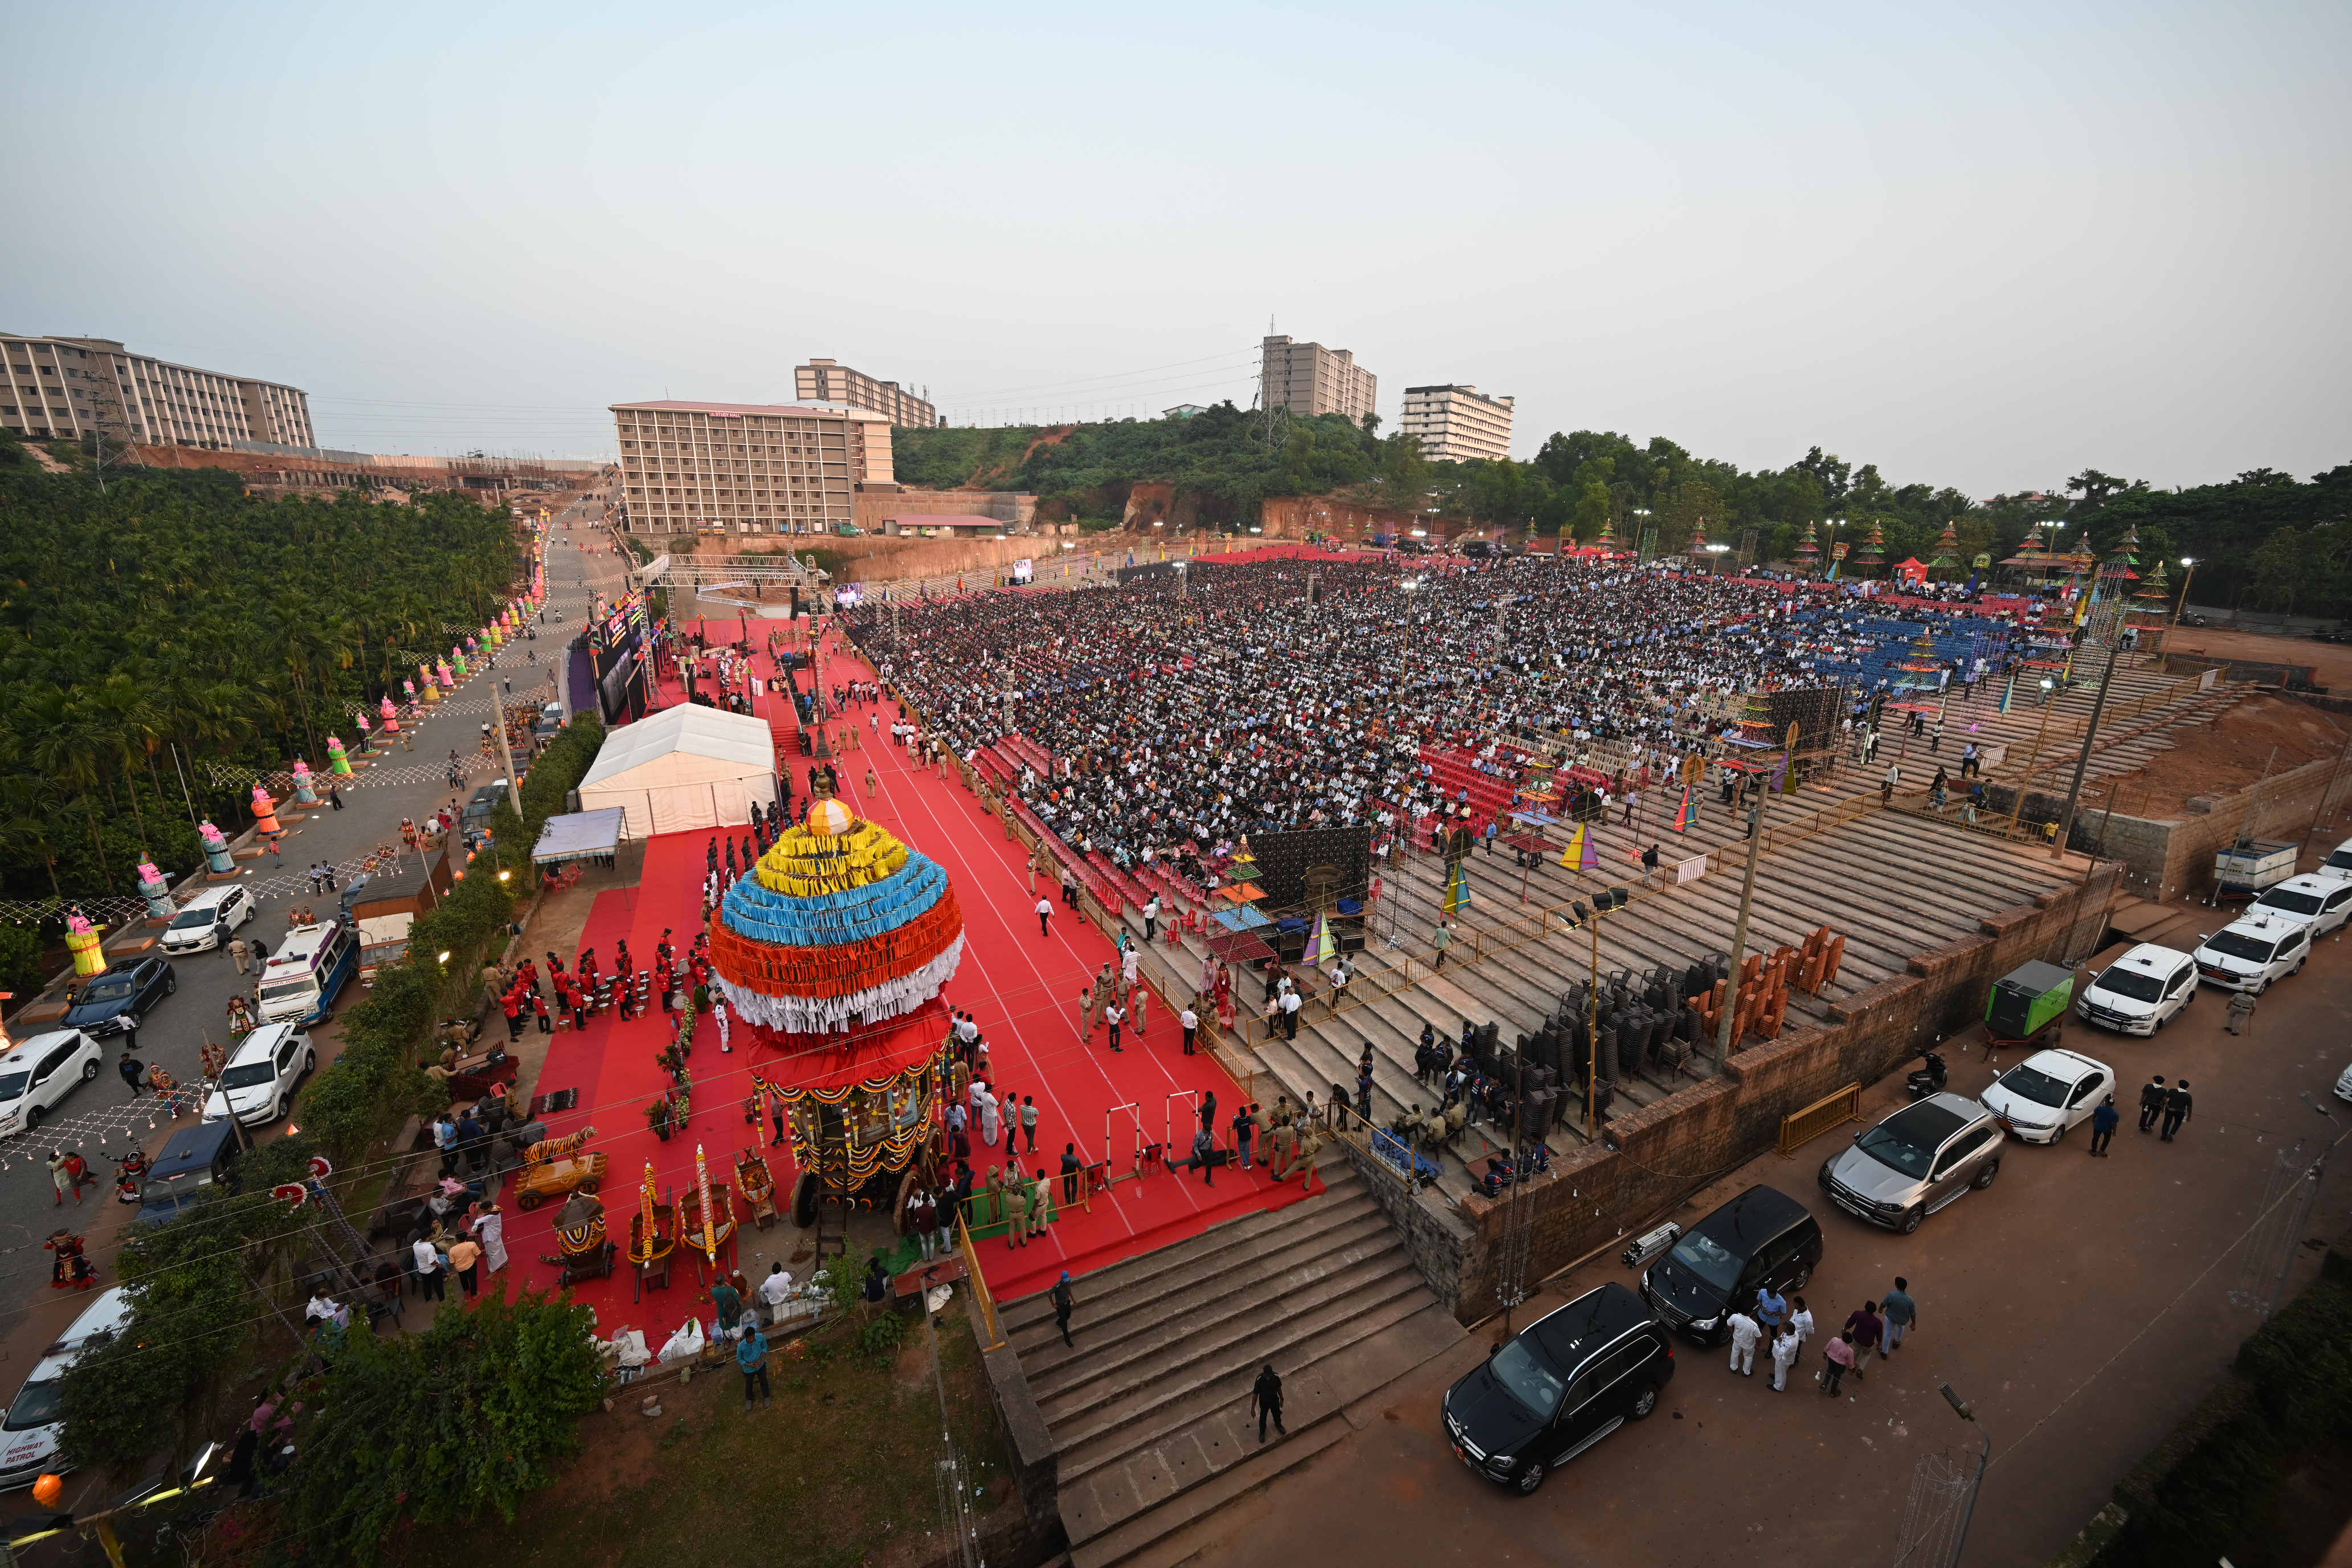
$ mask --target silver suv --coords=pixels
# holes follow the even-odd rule
[[[1852,1148],[1823,1163],[1819,1173],[1820,1184],[1833,1204],[1866,1222],[1906,1234],[1915,1232],[1928,1215],[1971,1190],[1990,1186],[1998,1174],[2003,1142],[2000,1124],[1981,1102],[1955,1093],[1940,1091],[1898,1111],[1857,1136]]]

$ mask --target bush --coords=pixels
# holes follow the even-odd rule
[[[902,1313],[886,1310],[866,1324],[859,1334],[860,1352],[871,1362],[887,1363],[895,1358],[906,1336],[908,1321]]]
[[[43,945],[39,927],[13,922],[0,923],[0,991],[9,991],[20,997],[34,995],[41,990],[42,976],[40,961]]]
[[[282,1533],[301,1542],[303,1561],[331,1565],[376,1562],[404,1517],[428,1528],[471,1521],[492,1510],[511,1523],[522,1497],[552,1479],[553,1464],[577,1450],[579,1420],[605,1393],[601,1360],[593,1344],[593,1314],[584,1306],[528,1291],[515,1301],[491,1294],[467,1307],[444,1309],[424,1333],[379,1338],[357,1322],[329,1370],[315,1415],[297,1435],[300,1455],[283,1509]]]
[[[2119,1568],[2202,1568],[2227,1553],[2245,1561],[2252,1535],[2280,1485],[2312,1444],[2352,1437],[2352,1289],[2323,1278],[2242,1343],[2232,1373],[2116,1487],[2115,1499],[2129,1516],[2095,1560]]]

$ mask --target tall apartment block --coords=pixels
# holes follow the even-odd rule
[[[692,533],[713,528],[739,533],[828,532],[854,521],[854,500],[858,485],[894,483],[889,418],[878,411],[661,400],[611,405],[616,422],[624,527],[634,532],[657,535]]]
[[[1484,395],[1472,384],[1407,387],[1398,432],[1418,437],[1423,455],[1433,460],[1506,459],[1510,454],[1514,398]]]
[[[1267,335],[1262,342],[1262,405],[1283,408],[1298,415],[1340,414],[1360,424],[1375,411],[1377,377],[1356,364],[1349,351],[1327,349],[1317,343],[1297,343],[1287,336]]]
[[[0,424],[21,437],[72,439],[94,433],[126,442],[221,448],[242,440],[305,447],[317,447],[304,391],[291,386],[202,370],[133,353],[115,340],[0,333],[0,363],[7,381],[0,389]]]
[[[819,358],[795,367],[795,396],[803,400],[840,404],[885,415],[894,426],[926,427],[942,424],[932,403],[902,389],[897,382],[877,380],[830,359]]]

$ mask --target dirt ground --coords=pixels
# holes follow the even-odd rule
[[[2352,645],[2321,642],[2310,637],[2207,628],[2181,627],[2168,631],[2166,642],[2167,652],[2192,656],[2198,654],[2262,662],[2302,664],[2315,666],[2315,683],[2336,692],[2352,689]]]
[[[550,1487],[528,1499],[511,1526],[492,1518],[410,1541],[390,1555],[410,1568],[498,1562],[506,1568],[694,1565],[780,1562],[822,1568],[932,1561],[946,1550],[934,1481],[944,1388],[956,1441],[979,1492],[974,1511],[983,1514],[1017,1500],[977,1345],[959,1301],[940,1316],[939,1376],[919,1319],[894,1358],[879,1363],[851,1353],[844,1330],[826,1332],[830,1353],[799,1341],[770,1352],[774,1404],[746,1414],[732,1364],[656,1385],[662,1415],[642,1415],[646,1384],[617,1388],[611,1413],[591,1413],[582,1426],[582,1457]]]
[[[1446,1447],[1437,1402],[1497,1336],[1497,1322],[1347,1413],[1351,1435],[1268,1488],[1214,1516],[1197,1568],[1346,1561],[1446,1564],[1742,1563],[1753,1568],[1891,1563],[1924,1461],[1973,1473],[1981,1431],[1993,1455],[1967,1542],[1969,1563],[2045,1563],[2106,1501],[2113,1486],[2210,1387],[2260,1318],[2232,1296],[2273,1277],[2274,1250],[2250,1266],[2243,1245],[2281,1150],[2303,1139],[2305,1154],[2352,1121],[2327,1089],[2352,1055],[2352,947],[2342,934],[2324,939],[2306,971],[2264,995],[2246,1037],[2224,1033],[2221,997],[2209,991],[2158,1037],[2130,1040],[2069,1022],[2063,1044],[2112,1066],[2127,1092],[2155,1071],[2192,1080],[2197,1111],[2176,1143],[2138,1133],[2128,1111],[2110,1159],[2090,1160],[2083,1129],[2052,1148],[2009,1145],[1999,1179],[1901,1237],[1844,1218],[1821,1200],[1814,1171],[1850,1134],[1833,1131],[1787,1159],[1768,1153],[1699,1194],[1677,1217],[1689,1224],[1745,1186],[1765,1182],[1807,1203],[1823,1220],[1827,1251],[1806,1294],[1825,1330],[1903,1274],[1921,1310],[1912,1343],[1833,1401],[1812,1384],[1814,1352],[1785,1394],[1727,1371],[1727,1352],[1677,1342],[1677,1372],[1654,1418],[1615,1433],[1521,1500],[1471,1474]],[[1612,1251],[1546,1286],[1519,1323],[1608,1279],[1635,1281]],[[1944,1043],[1954,1089],[1973,1093],[1993,1076],[1978,1033]],[[2305,1229],[2313,1237],[2341,1235],[2351,1191],[2338,1155]],[[1901,1102],[1899,1077],[1865,1093],[1864,1119],[1874,1122]],[[1937,1392],[1947,1382],[1973,1405],[1980,1428],[1959,1421]],[[2313,1277],[2316,1252],[2295,1247],[2292,1289]],[[2293,1532],[2312,1553],[2332,1527],[2312,1519]],[[2333,1475],[2302,1484],[2340,1498],[2344,1480]],[[2306,1093],[2334,1115],[2333,1129],[2312,1111]]]
[[[2287,698],[2252,697],[2224,711],[2214,723],[2173,731],[2176,747],[2158,754],[2147,767],[2111,781],[2119,811],[2159,817],[2179,814],[2190,795],[2228,795],[2253,784],[2268,769],[2273,777],[2315,760],[2341,755],[2347,737],[2345,719]]]

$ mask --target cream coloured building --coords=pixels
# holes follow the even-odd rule
[[[1469,384],[1450,384],[1407,387],[1398,432],[1417,437],[1423,456],[1433,460],[1506,459],[1510,455],[1514,398],[1485,395]]]
[[[1297,343],[1286,335],[1268,335],[1262,340],[1262,404],[1266,408],[1283,408],[1303,416],[1338,413],[1360,424],[1376,410],[1377,377],[1354,363],[1350,351],[1327,349],[1316,342]]]
[[[731,533],[828,532],[855,521],[856,487],[894,482],[889,417],[875,411],[660,400],[613,405],[620,462],[619,498],[626,530],[654,535],[690,533],[720,527]]]
[[[930,427],[941,423],[932,404],[893,381],[879,380],[827,358],[817,358],[795,367],[795,397],[805,401],[841,404],[886,415],[895,426]]]
[[[116,340],[0,333],[0,426],[21,437],[73,440],[94,433],[121,442],[226,448],[238,442],[261,442],[299,447],[317,447],[304,391],[289,385],[211,372],[133,353]]]

